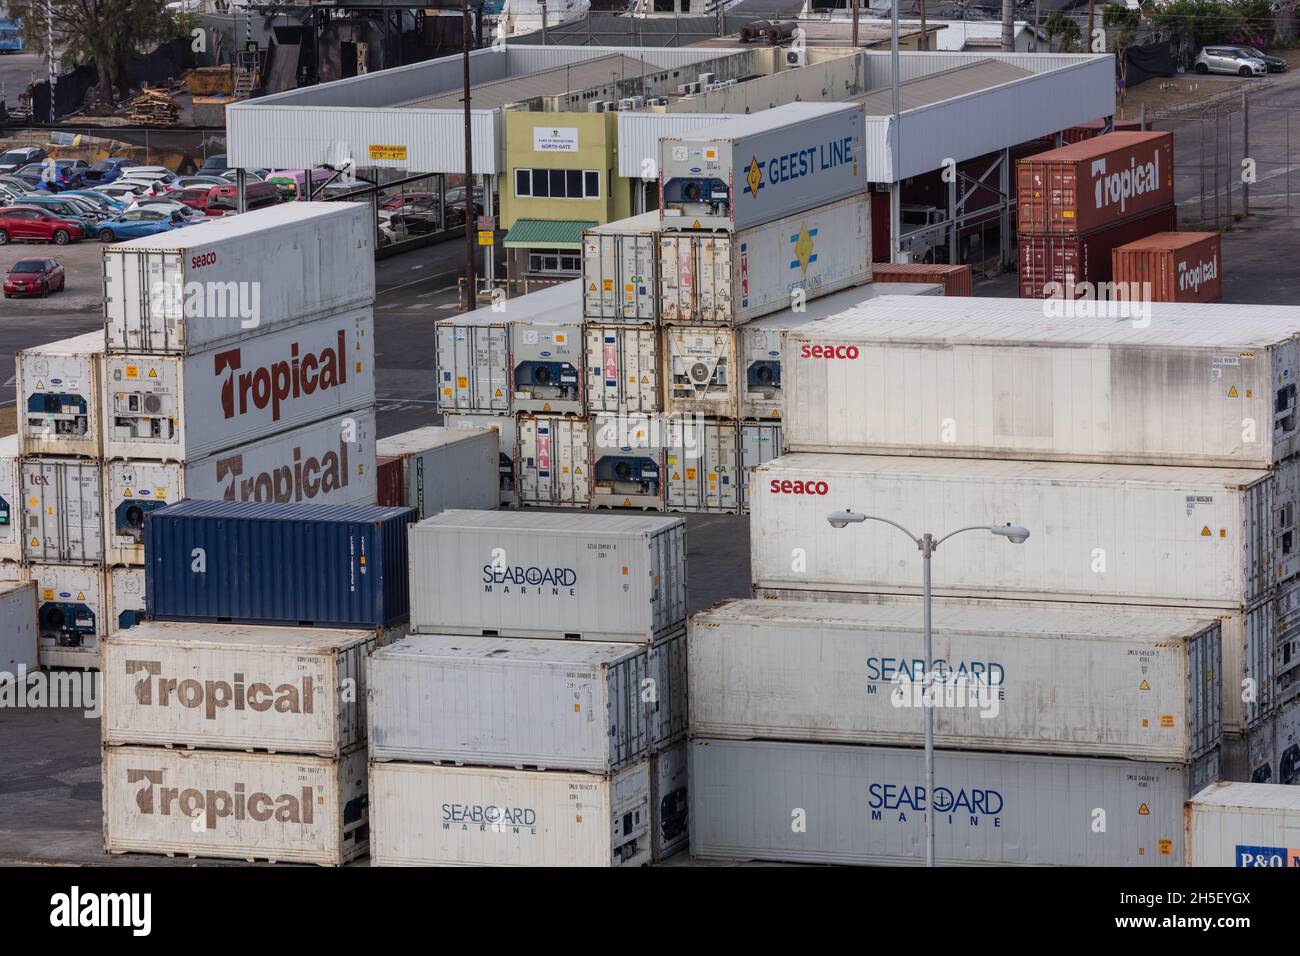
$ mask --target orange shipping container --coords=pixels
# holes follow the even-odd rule
[[[1173,140],[1170,132],[1125,132],[1108,134],[1022,159],[1017,164],[1017,207],[1018,233],[1025,236],[1074,236],[1086,234],[1142,215],[1173,203]]]
[[[935,283],[944,286],[944,296],[964,296],[968,297],[972,295],[972,270],[969,264],[952,265],[940,264],[912,263],[914,264],[874,264],[872,269],[873,281],[885,283]]]
[[[1221,239],[1217,232],[1163,232],[1115,248],[1112,253],[1113,280],[1123,288],[1144,282],[1150,283],[1150,300],[1160,302],[1218,302],[1221,296]]]
[[[1050,282],[1060,284],[1065,298],[1081,298],[1099,295],[1098,284],[1112,282],[1112,252],[1116,248],[1147,236],[1177,228],[1176,209],[1171,205],[1133,220],[1123,222],[1080,236],[1043,236],[1023,237],[1019,238],[1019,289],[1021,298],[1048,298]]]

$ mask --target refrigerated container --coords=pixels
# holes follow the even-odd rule
[[[1031,533],[1022,545],[988,532],[967,533],[946,542],[938,561],[933,593],[954,596],[999,596],[1106,603],[1179,605],[1191,608],[1244,609],[1296,575],[1299,543],[1293,527],[1300,461],[1290,458],[1274,471],[1080,463],[807,454],[790,454],[757,468],[752,477],[752,575],[756,586],[818,591],[919,593],[921,565],[915,540],[874,523],[850,529],[832,528],[826,515],[840,507],[887,517],[916,533],[944,534],[967,525],[1018,525]]]
[[[663,448],[662,437],[665,433],[662,416],[654,413],[635,413],[619,414],[605,413],[592,416],[590,433],[591,481],[591,507],[636,508],[647,510],[664,510]]]
[[[583,256],[582,274],[583,318],[591,322],[617,322],[656,325],[659,320],[660,299],[658,261],[658,242],[660,231],[660,214],[657,210],[584,230],[582,238]]]
[[[36,611],[36,585],[29,581],[0,583],[0,687],[25,680],[25,673],[35,673],[40,666]]]
[[[736,332],[727,328],[669,327],[663,329],[666,391],[664,407],[669,414],[692,414],[734,419],[739,415],[739,389],[737,383]]]
[[[783,451],[783,425],[778,422],[742,422],[739,427],[740,501],[740,514],[750,513],[750,485],[753,469],[780,456]]]
[[[944,748],[1066,754],[1188,763],[1218,747],[1221,731],[1221,629],[1218,620],[1132,615],[1119,608],[1099,606],[1092,612],[1054,612],[1015,608],[936,607],[933,615],[935,744]],[[690,720],[692,736],[918,747],[924,742],[926,674],[921,603],[893,606],[796,601],[731,600],[691,616],[689,627]]]
[[[940,296],[973,296],[972,267],[968,264],[951,265],[939,263],[912,263],[906,264],[874,263],[872,269],[872,281],[877,283],[892,284],[936,283],[941,286]]]
[[[1166,131],[1112,133],[1020,159],[1017,163],[1017,230],[1021,237],[1033,235],[1080,235],[1174,203],[1173,133]]]
[[[1127,320],[1089,319],[1043,311],[1043,303],[1012,299],[888,297],[789,335],[782,369],[787,397],[786,442],[791,450],[969,457],[1002,456],[1018,458],[1269,467],[1300,451],[1296,388],[1300,370],[1300,309],[1288,307],[1148,303],[1149,316]]]
[[[246,502],[187,500],[150,513],[145,521],[146,588],[151,619],[382,629],[403,620],[408,613],[407,528],[415,519],[412,509],[365,506],[289,505]]]
[[[193,354],[322,316],[372,304],[375,293],[372,213],[360,203],[289,203],[203,223],[203,230],[180,230],[102,247],[108,351],[135,354]]]
[[[369,821],[366,752],[358,749],[338,760],[290,754],[251,754],[125,746],[104,748],[102,766],[104,849],[113,855],[128,852],[340,866],[367,853]]]
[[[29,563],[101,566],[106,558],[102,509],[102,467],[99,461],[75,458],[42,457],[22,460],[19,467],[22,493],[22,527],[24,560]]]
[[[1170,231],[1177,227],[1177,209],[1171,204],[1141,215],[1083,233],[1066,235],[1020,236],[1018,243],[1018,286],[1020,298],[1029,299],[1133,299],[1150,302],[1153,293],[1143,288],[1111,290],[1114,250],[1149,236]]]
[[[738,231],[803,210],[814,209],[868,189],[863,161],[864,113],[859,103],[795,102],[743,116],[738,116],[677,136],[663,136],[659,142],[660,211],[663,229],[696,229]]]
[[[1112,276],[1120,290],[1148,289],[1151,301],[1217,303],[1222,291],[1220,234],[1216,232],[1163,232],[1117,247],[1112,251]]]
[[[1217,774],[1216,753],[1193,765],[1101,758],[944,751],[935,754],[935,861],[941,865],[1122,866],[1172,867],[1184,865],[1183,804]],[[760,860],[826,864],[925,865],[927,801],[923,749],[693,738],[690,747],[690,839],[692,856],[708,860]]]
[[[103,332],[90,333],[18,351],[15,357],[15,373],[18,431],[23,456],[42,454],[99,458],[102,452],[102,383],[104,352]]]
[[[682,518],[628,514],[448,511],[413,525],[411,532],[411,630],[420,633],[549,638],[648,643],[670,635],[683,624],[686,613],[686,523]]]
[[[518,447],[516,462],[516,480],[520,505],[585,508],[589,505],[591,496],[589,436],[588,419],[563,416],[521,415],[516,420]]]
[[[336,758],[366,744],[366,656],[376,646],[373,632],[360,630],[291,628],[244,625],[150,621],[113,633],[101,641],[103,691],[102,740],[107,746],[140,745],[307,754]]]
[[[511,411],[582,415],[584,411],[584,338],[581,312],[568,310],[552,315],[509,319],[511,378]],[[506,300],[507,310],[512,300]]]
[[[1284,582],[1272,590],[1257,613],[1250,617],[1246,631],[1245,672],[1250,693],[1245,704],[1246,722],[1251,725],[1277,712],[1279,708],[1300,696],[1300,578]]]
[[[37,612],[36,621],[38,635],[40,662],[44,667],[66,667],[96,670],[99,666],[99,639],[107,630],[106,604],[104,598],[104,573],[98,566],[48,565],[30,565],[29,574],[36,587]]]
[[[145,590],[146,576],[144,567],[112,567],[105,572],[104,594],[106,599],[105,616],[105,632],[112,633],[130,628],[145,621],[147,607]]]
[[[668,323],[737,325],[771,313],[802,306],[806,302],[845,288],[869,284],[872,276],[869,196],[864,193],[823,206],[803,208],[795,214],[734,233],[667,231],[658,239],[662,295],[661,320]]]
[[[1246,779],[1253,783],[1271,783],[1291,786],[1300,784],[1300,701],[1295,700],[1272,710],[1249,728],[1246,734],[1247,766],[1248,773],[1239,779]]]
[[[689,743],[684,740],[661,750],[650,758],[650,767],[652,791],[652,846],[654,862],[659,862],[685,849],[689,842]]]
[[[446,426],[454,428],[491,429],[497,433],[499,446],[498,465],[499,500],[501,505],[509,507],[519,504],[515,464],[518,448],[516,419],[512,416],[501,416],[485,414],[458,414],[443,415]]]
[[[600,325],[588,324],[585,329],[586,343],[586,401],[589,412],[654,413],[661,409],[659,329],[637,325]]]
[[[665,506],[668,511],[738,513],[741,505],[741,474],[739,460],[739,428],[737,422],[706,419],[696,414],[664,417],[665,442],[664,467]]]
[[[379,505],[413,507],[418,520],[448,508],[495,509],[499,500],[499,433],[488,429],[472,430],[427,426],[378,440],[376,447]]]
[[[1189,867],[1277,867],[1300,868],[1300,788],[1278,785],[1214,782],[1186,802],[1186,840]]]
[[[21,493],[22,485],[20,465],[19,439],[17,433],[0,437],[0,566],[16,565],[23,560],[22,517],[23,510]]]
[[[367,308],[318,319],[308,324],[281,329],[206,352],[187,355],[112,354],[105,359],[105,457],[185,461],[225,450],[300,426],[375,405],[373,312]]]
[[[374,866],[475,866],[591,867],[640,866],[650,862],[650,786],[648,764],[644,760],[610,776],[557,771],[543,772],[507,769],[376,762],[370,768],[371,861]]]

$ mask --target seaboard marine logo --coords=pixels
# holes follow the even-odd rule
[[[282,402],[347,384],[346,331],[340,328],[334,345],[324,347],[319,353],[300,354],[300,345],[296,342],[291,344],[289,357],[249,371],[242,371],[242,351],[239,347],[215,353],[214,358],[214,376],[229,373],[221,386],[220,403],[225,420],[270,406],[272,421],[280,421]]]
[[[956,790],[939,786],[936,790],[935,812],[947,818],[947,825],[964,824],[970,827],[989,826],[1000,828],[1004,799],[1000,792],[994,789],[962,788]],[[871,783],[868,788],[868,803],[872,821],[904,823],[909,820],[909,813],[917,814],[917,819],[923,819],[928,803],[925,787],[893,783]]]
[[[565,592],[570,596],[576,596],[577,571],[566,567],[513,566],[489,564],[483,566],[484,593],[516,594],[538,596],[548,593],[556,597]]]
[[[462,832],[501,833],[535,835],[537,831],[537,812],[533,808],[472,804],[446,803],[441,806],[443,831],[458,830]]]

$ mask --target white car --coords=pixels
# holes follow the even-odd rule
[[[124,182],[119,180],[105,186],[94,187],[93,190],[111,199],[123,202],[129,202],[149,188],[145,184]]]
[[[130,204],[130,209],[145,208],[155,209],[169,213],[178,212],[186,218],[205,218],[203,213],[187,205],[164,198],[155,198],[141,195]]]
[[[1240,48],[1231,46],[1207,46],[1201,50],[1194,63],[1195,72],[1202,75],[1209,73],[1234,74],[1245,77],[1262,76],[1268,74],[1268,67],[1264,60]]]
[[[122,178],[139,182],[170,181],[176,178],[176,173],[162,166],[132,166],[125,170]]]
[[[399,211],[380,210],[378,214],[379,240],[381,246],[402,242],[409,238],[409,233],[404,218]]]

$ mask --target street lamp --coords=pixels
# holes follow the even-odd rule
[[[889,519],[845,510],[832,513],[826,517],[832,527],[838,529],[870,520],[885,523],[898,529],[917,545],[923,556],[924,669],[922,701],[926,712],[925,738],[926,792],[927,813],[926,866],[935,866],[934,854],[935,834],[934,725],[933,702],[926,692],[933,684],[931,557],[943,542],[956,535],[967,531],[984,530],[1005,538],[1015,544],[1022,544],[1031,536],[1028,529],[1014,525],[979,525],[960,528],[937,539],[929,532],[918,537],[900,524]]]

